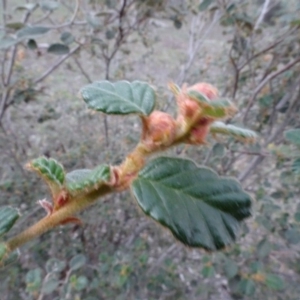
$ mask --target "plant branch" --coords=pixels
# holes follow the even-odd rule
[[[39,77],[37,79],[33,80],[33,83],[34,85],[42,81],[47,77],[55,70],[67,59],[77,51],[81,46],[82,45],[77,45],[74,49],[67,54],[65,55],[60,59],[52,66]]]
[[[111,192],[112,190],[108,185],[102,185],[99,190],[94,191],[87,195],[84,199],[76,198],[76,197],[62,207],[58,210],[53,213],[49,216],[44,218],[15,237],[11,239],[6,243],[8,251],[12,251],[29,241],[35,238],[49,230],[57,226],[65,219],[72,216],[78,212],[89,206],[93,203],[99,198]]]
[[[255,89],[251,98],[249,101],[244,114],[243,123],[245,124],[247,120],[248,114],[250,110],[253,105],[256,98],[259,93],[268,82],[276,77],[282,73],[288,70],[300,62],[300,56],[290,62],[280,69],[271,73],[263,80],[260,83]]]

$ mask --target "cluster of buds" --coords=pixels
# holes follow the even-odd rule
[[[211,107],[210,101],[218,100],[218,89],[207,83],[198,83],[190,87],[184,85],[181,90],[174,84],[170,84],[169,87],[176,97],[178,109],[177,118],[175,119],[167,113],[159,111],[154,111],[148,116],[141,116],[142,126],[141,142],[134,152],[126,158],[125,162],[120,166],[116,167],[112,167],[112,177],[110,185],[120,190],[127,188],[130,183],[135,177],[140,169],[144,166],[145,161],[144,157],[149,154],[154,152],[163,150],[179,142],[188,144],[197,145],[206,144],[206,137],[209,132],[211,123],[218,119],[208,115],[204,108]],[[233,113],[237,110],[234,106],[230,106],[228,113],[226,110],[226,116]],[[201,97],[203,101],[199,101],[196,96]]]

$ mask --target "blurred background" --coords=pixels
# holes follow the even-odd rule
[[[141,125],[137,116],[109,116],[89,111],[79,95],[79,89],[88,83],[98,80],[142,80],[154,85],[157,95],[157,109],[176,114],[175,101],[167,87],[168,82],[173,81],[180,86],[184,83],[209,82],[219,89],[221,96],[230,98],[239,108],[238,114],[227,122],[254,130],[260,135],[255,145],[246,145],[230,138],[210,139],[208,147],[180,146],[170,150],[168,154],[191,158],[200,165],[206,165],[222,175],[234,176],[240,180],[244,189],[253,196],[253,216],[243,224],[240,236],[236,244],[223,251],[208,253],[199,249],[189,249],[178,243],[169,232],[143,215],[129,191],[107,196],[82,214],[83,226],[69,225],[51,231],[22,247],[20,260],[0,272],[0,291],[2,300],[31,299],[45,300],[154,299],[229,299],[299,299],[300,287],[300,34],[300,2],[296,0],[169,0],[79,0],[39,1],[1,0],[0,33],[0,205],[13,205],[23,214],[12,232],[12,236],[44,216],[44,211],[36,204],[37,200],[50,198],[48,190],[38,177],[23,168],[27,162],[39,156],[53,157],[63,164],[67,171],[82,168],[92,168],[100,163],[119,164],[135,146],[139,139]]]

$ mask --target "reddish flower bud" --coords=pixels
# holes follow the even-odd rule
[[[189,135],[185,142],[189,144],[196,145],[202,144],[206,144],[206,137],[209,132],[209,125],[214,121],[208,118],[201,118],[197,123],[191,130]]]
[[[210,84],[202,82],[200,83],[198,83],[188,88],[188,92],[189,91],[193,90],[201,93],[205,95],[209,100],[213,100],[219,97],[218,92],[218,91],[215,87]]]
[[[147,117],[142,118],[143,125],[142,142],[146,147],[148,151],[152,151],[160,148],[170,146],[174,141],[176,137],[176,121],[168,114],[164,112],[158,111],[154,111]]]

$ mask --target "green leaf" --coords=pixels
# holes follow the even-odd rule
[[[19,212],[15,209],[9,206],[2,206],[0,209],[0,237],[9,231],[20,216]]]
[[[291,229],[286,230],[284,234],[285,239],[289,242],[287,243],[294,244],[298,244],[300,241],[300,233],[297,229],[293,228],[289,228]]]
[[[58,8],[59,6],[59,2],[55,1],[46,0],[42,0],[41,2],[40,0],[40,4],[39,2],[41,8],[46,11],[52,11]]]
[[[217,143],[213,146],[212,151],[212,156],[215,157],[220,157],[220,158],[224,157],[226,149],[225,149],[224,145],[220,143]]]
[[[57,43],[53,43],[55,44],[50,45],[48,49],[47,50],[48,53],[50,53],[58,55],[64,55],[68,53],[69,53],[70,50],[68,46],[63,44]]]
[[[36,41],[33,39],[29,39],[27,43],[27,47],[31,50],[33,50],[37,49],[38,46],[37,45]]]
[[[294,161],[292,165],[292,170],[295,174],[300,175],[300,158],[298,158],[295,160]]]
[[[193,90],[189,90],[188,93],[187,93],[190,98],[195,100],[199,102],[201,104],[206,106],[210,105],[210,103],[211,101],[203,94],[197,91]]]
[[[272,274],[267,274],[266,278],[265,283],[270,289],[277,290],[282,290],[284,287],[284,282],[279,276]]]
[[[18,30],[24,27],[25,25],[24,23],[20,22],[10,22],[12,23],[8,23],[7,22],[6,27],[14,30]]]
[[[15,10],[25,10],[32,11],[36,8],[37,8],[38,5],[35,3],[27,3],[16,7]]]
[[[232,136],[242,141],[248,142],[252,142],[257,138],[257,134],[253,131],[248,129],[241,128],[233,125],[226,124],[222,122],[216,121],[210,127],[210,132],[214,134],[223,134]]]
[[[106,182],[108,182],[110,178],[110,167],[107,165],[101,165],[92,170],[86,169],[75,170],[71,172],[66,175],[66,185],[68,190],[73,194],[78,192],[82,190],[89,191],[87,190],[98,188]]]
[[[113,83],[106,81],[99,81],[88,85],[81,89],[81,93],[84,100],[91,109],[109,114],[126,114],[135,113],[143,115],[148,115],[153,111],[155,102],[155,94],[153,88],[146,83],[138,81],[129,82],[127,81],[120,81]]]
[[[113,39],[115,37],[116,33],[116,31],[112,29],[108,30],[107,30],[105,34],[106,38],[109,40]]]
[[[225,262],[224,269],[226,275],[228,279],[231,279],[235,277],[238,273],[238,266],[232,259],[228,258]]]
[[[298,146],[300,146],[300,129],[290,129],[292,130],[285,131],[284,134],[286,140]]]
[[[20,255],[20,253],[18,249],[14,251],[9,253],[6,256],[6,249],[3,248],[3,244],[5,247],[5,244],[4,243],[0,243],[0,267],[3,268],[4,268],[14,263],[19,259]],[[5,251],[4,253],[2,252]]]
[[[50,274],[53,276],[48,276],[47,275],[46,280],[43,281],[43,285],[41,290],[43,294],[47,295],[50,294],[56,290],[60,283],[59,278],[58,280],[57,275],[54,275]]]
[[[63,32],[61,35],[60,39],[65,45],[69,45],[74,42],[75,39],[73,35],[69,32]]]
[[[81,275],[81,276],[78,277],[75,282],[74,286],[77,291],[80,291],[84,289],[88,286],[88,281],[87,277]]]
[[[205,11],[210,5],[211,4],[212,4],[214,0],[203,0],[199,5],[198,9],[200,10],[198,11]]]
[[[239,222],[250,215],[251,197],[243,191],[240,185],[235,179],[220,177],[210,169],[203,167],[199,167],[192,161],[185,159],[165,157],[160,157],[150,162],[139,174],[132,184],[132,191],[139,205],[145,213],[163,225],[169,228],[176,238],[186,245],[193,247],[201,247],[208,250],[214,250],[221,249],[232,243],[237,237],[239,226]]]
[[[51,258],[47,261],[46,265],[46,269],[47,273],[61,272],[66,266],[66,262],[65,261],[61,261],[55,258]]]
[[[40,268],[36,268],[36,269],[31,270],[27,273],[25,278],[26,286],[26,290],[29,292],[34,292],[38,291],[41,285],[42,281],[42,271]]]
[[[203,277],[206,278],[210,278],[214,276],[215,275],[215,271],[213,266],[204,266],[201,272]]]
[[[253,280],[249,279],[242,279],[239,284],[238,288],[240,292],[244,295],[249,296],[253,295],[255,291],[255,282]]]
[[[2,49],[6,49],[10,48],[10,47],[15,45],[20,42],[20,41],[14,38],[7,36],[0,39],[0,50]]]
[[[71,270],[72,269],[73,271],[78,269],[85,265],[86,261],[86,257],[82,254],[77,254],[79,255],[74,256],[71,260],[69,264]]]
[[[260,258],[266,258],[264,257],[268,256],[272,249],[272,246],[267,239],[263,239],[258,243],[257,248],[257,253]]]
[[[28,27],[30,26],[26,27],[25,27],[18,31],[16,34],[19,39],[22,39],[34,37],[45,34],[46,33],[50,30],[50,28],[39,26]]]
[[[53,197],[55,198],[59,193],[62,189],[64,184],[65,178],[65,173],[62,165],[52,158],[41,157],[31,161],[31,162],[28,167],[33,170],[35,171],[46,181],[50,188]]]
[[[211,101],[208,106],[204,107],[203,111],[203,115],[210,117],[217,118],[223,118],[231,114],[231,112],[235,111],[235,107],[233,105],[229,100],[225,99],[221,99],[219,100]]]

